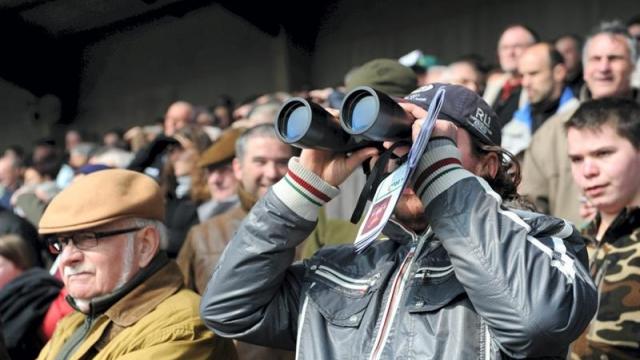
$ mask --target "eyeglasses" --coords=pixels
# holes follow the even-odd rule
[[[132,227],[134,228],[129,228],[100,232],[83,232],[61,235],[57,234],[52,236],[47,239],[49,250],[52,254],[57,254],[61,253],[71,240],[75,247],[80,250],[87,250],[96,247],[98,243],[98,239],[137,231],[143,228],[141,227]]]

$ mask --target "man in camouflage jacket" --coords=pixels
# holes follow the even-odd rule
[[[597,313],[587,329],[573,345],[571,359],[640,359],[640,240],[640,180],[640,105],[631,100],[615,98],[607,98],[584,103],[567,124],[568,150],[574,179],[590,204],[597,212],[595,220],[588,224],[583,233],[589,240],[590,270],[599,292],[599,305]]]

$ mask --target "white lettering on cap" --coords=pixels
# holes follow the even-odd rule
[[[486,125],[484,126],[490,127],[491,123],[491,119],[488,114],[486,114],[479,106],[476,110],[476,114],[471,116],[471,118],[475,121],[481,121]]]
[[[473,127],[486,136],[487,134],[491,134],[491,117],[486,113],[479,107],[476,110],[475,114],[470,116],[473,121]]]
[[[434,88],[433,84],[429,84],[424,86],[423,86],[413,91],[411,94],[415,94],[421,92],[430,90]]]

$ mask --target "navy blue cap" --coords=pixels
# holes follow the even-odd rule
[[[449,120],[466,129],[473,136],[482,142],[488,145],[495,145],[500,146],[501,142],[501,130],[497,115],[493,109],[478,95],[474,92],[462,86],[458,85],[437,83],[427,85],[415,90],[409,95],[405,97],[406,100],[427,110],[436,93],[440,88],[444,88],[446,92],[445,97],[440,113],[439,118]]]

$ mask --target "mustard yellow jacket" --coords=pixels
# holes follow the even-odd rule
[[[238,359],[232,341],[218,337],[204,326],[199,316],[200,296],[183,287],[183,278],[175,262],[171,261],[123,297],[95,320],[88,334],[69,359],[137,359]],[[65,343],[79,327],[83,326],[87,315],[76,311],[60,321],[53,336],[40,353],[38,359],[55,359]]]

